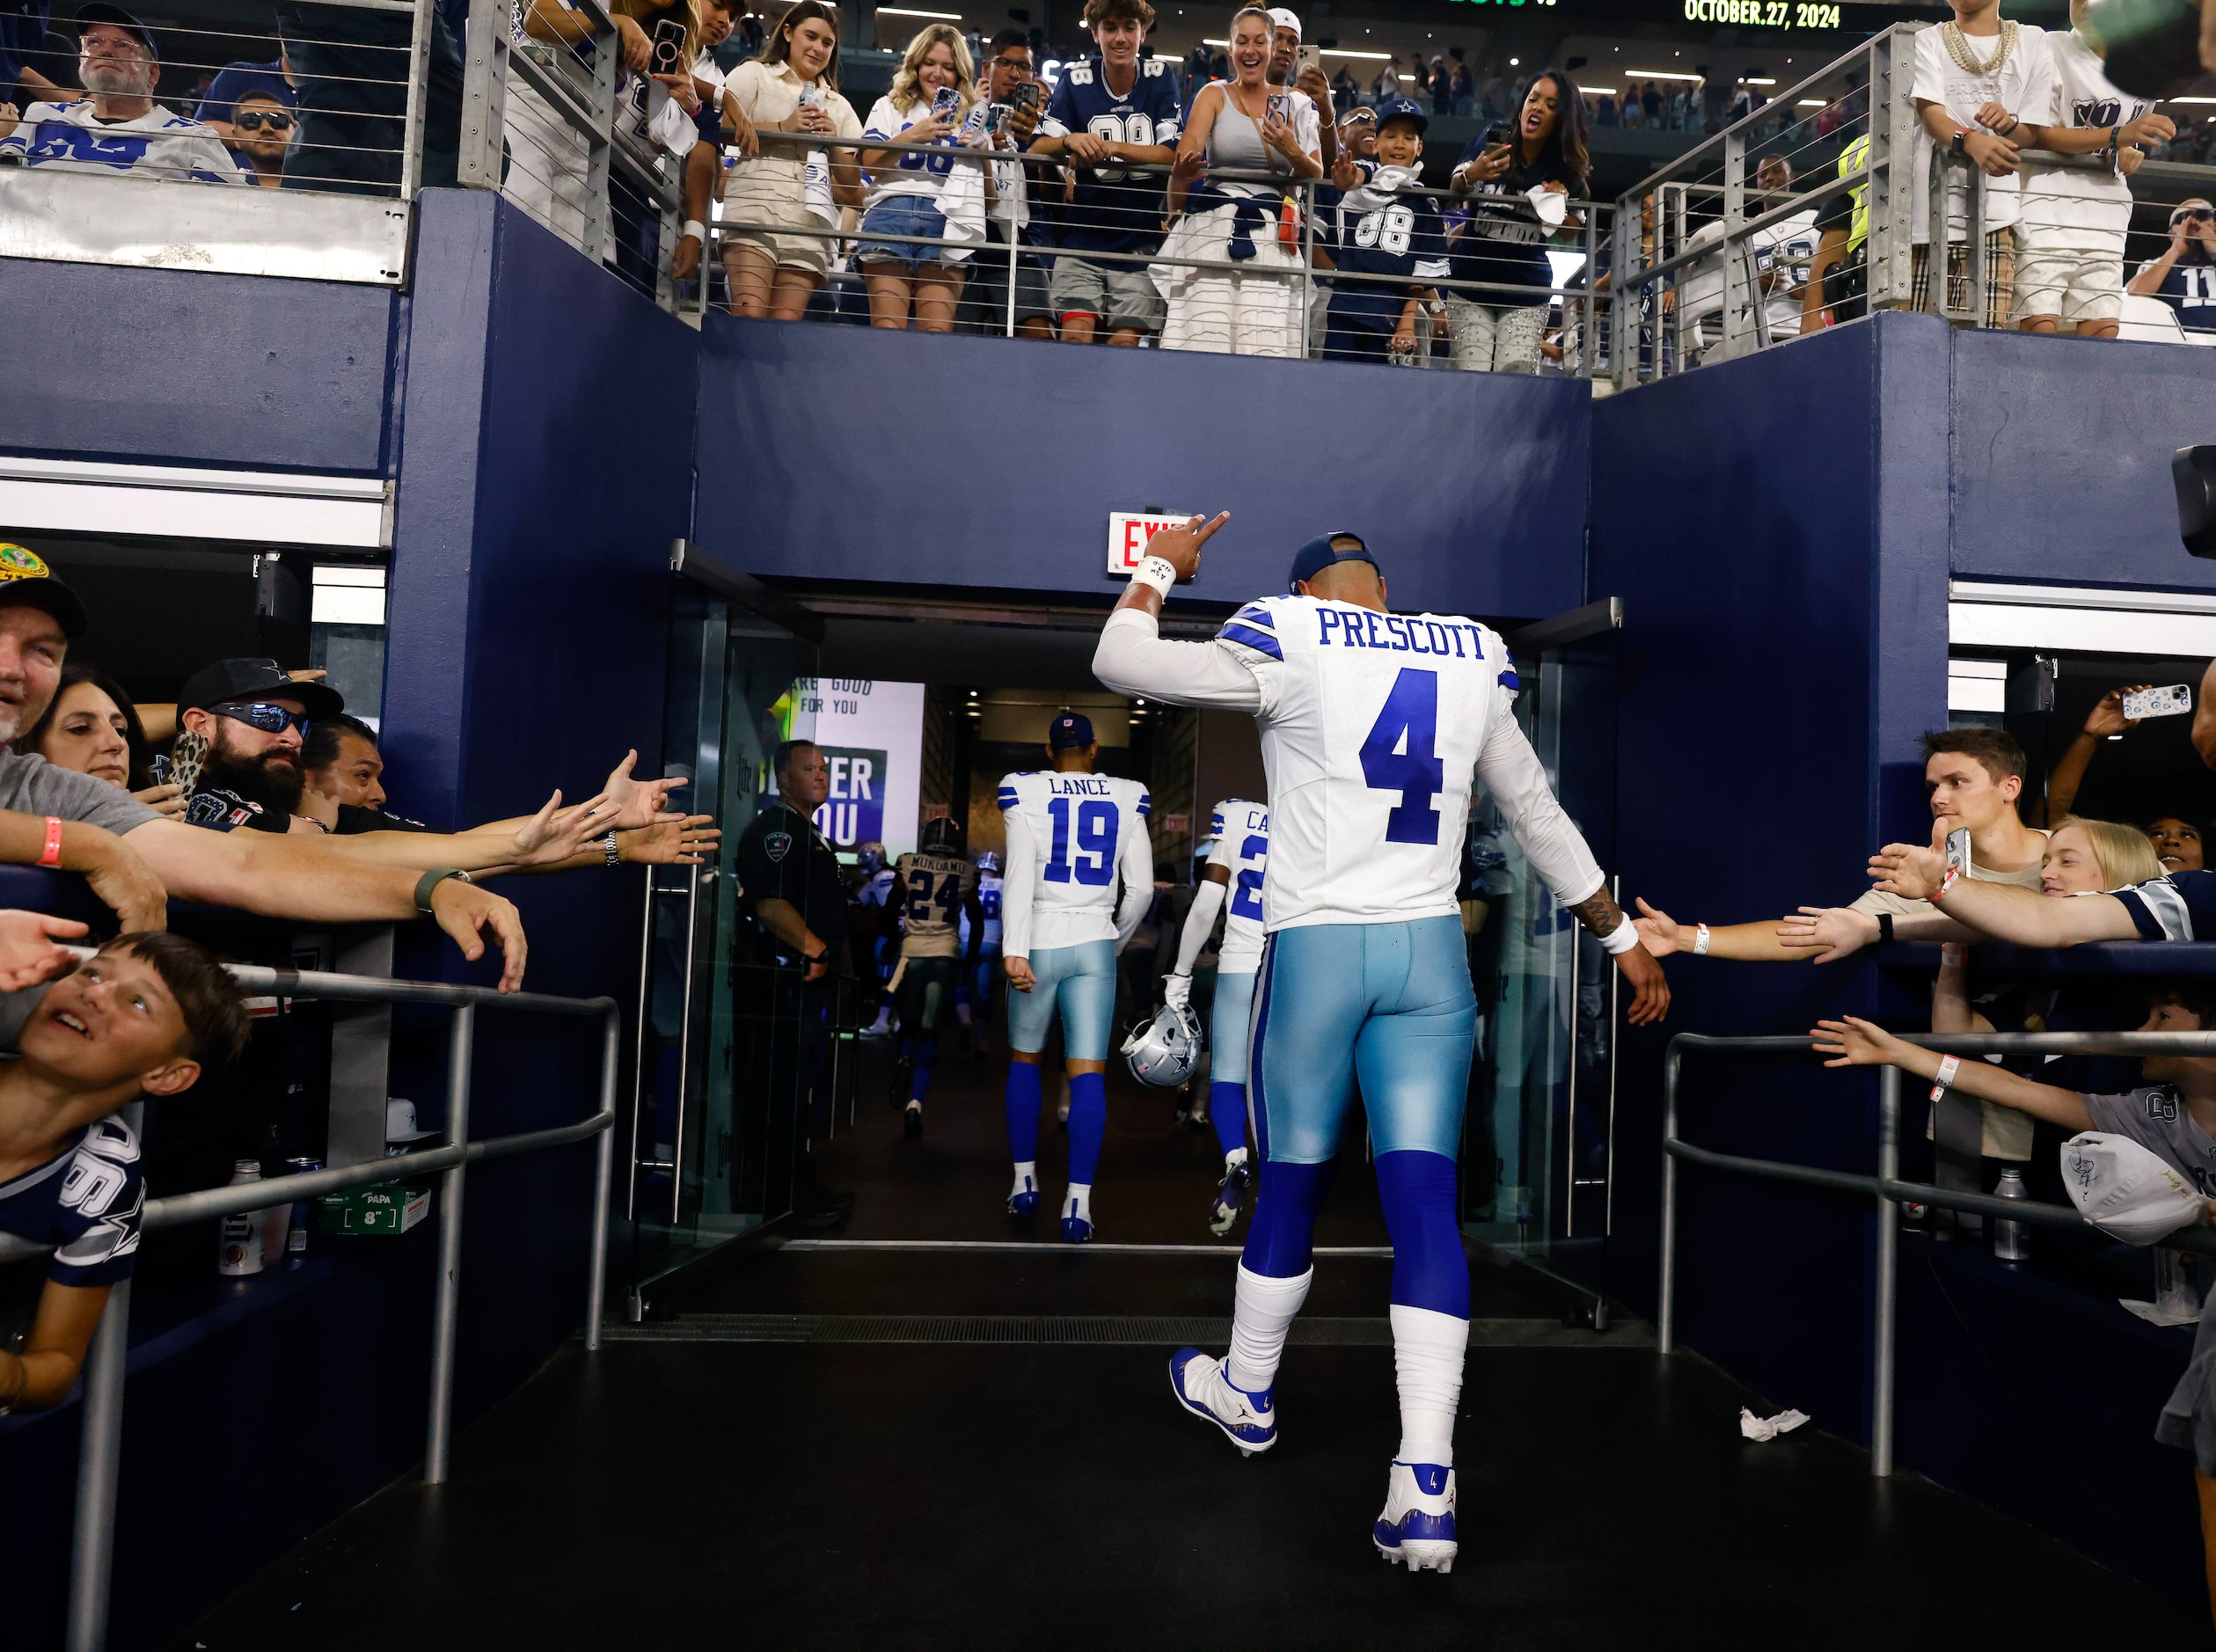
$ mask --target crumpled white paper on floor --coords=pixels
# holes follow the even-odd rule
[[[1740,1411],[1740,1427],[1743,1436],[1752,1441],[1766,1442],[1800,1427],[1810,1420],[1806,1414],[1796,1410],[1788,1409],[1766,1419],[1758,1417],[1744,1406]]]
[[[2170,1327],[2193,1324],[2200,1318],[2199,1309],[2188,1299],[2166,1298],[2161,1301],[2119,1299],[2120,1306],[2147,1322],[2159,1326]]]

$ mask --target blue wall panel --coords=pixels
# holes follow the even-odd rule
[[[8,395],[0,398],[0,450],[57,457],[324,472],[386,472],[390,458],[385,415],[399,296],[383,287],[0,259],[0,314],[9,318]]]
[[[2002,578],[2112,586],[2216,588],[2216,563],[2190,558],[2180,546],[2168,466],[2176,447],[2216,441],[2216,351],[2164,345],[2042,338],[2007,333],[1964,332],[1952,339],[1955,491],[1953,573],[1964,578]]]
[[[1395,606],[1533,618],[1580,603],[1591,402],[1581,383],[1349,364],[1305,366],[1262,360],[709,318],[703,339],[698,539],[720,559],[762,576],[815,581],[898,580],[1004,593],[1108,596],[1117,588],[1104,576],[1107,517],[1111,509],[1231,510],[1233,521],[1210,545],[1191,596],[1228,603],[1280,588],[1293,546],[1320,531],[1360,531],[1384,556]]]

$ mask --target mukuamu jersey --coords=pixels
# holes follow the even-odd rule
[[[1152,896],[1152,857],[1146,822],[1152,807],[1148,787],[1135,780],[1082,772],[1033,771],[1004,776],[998,795],[1008,838],[1003,915],[1003,950],[1009,958],[1098,939],[1127,940]]]
[[[1263,805],[1231,798],[1219,804],[1213,817],[1212,833],[1215,842],[1207,864],[1225,868],[1230,875],[1225,910],[1225,925],[1218,967],[1223,973],[1247,973],[1259,969],[1265,932],[1262,898],[1269,849],[1269,809]]]
[[[52,1253],[48,1276],[56,1283],[74,1287],[108,1286],[129,1276],[139,1242],[143,1188],[137,1137],[120,1118],[111,1115],[89,1125],[77,1144],[42,1166],[0,1185],[0,1263]]]
[[[976,867],[964,857],[910,852],[900,856],[895,868],[906,898],[901,912],[903,926],[903,956],[910,957],[954,957],[961,954],[961,931],[964,908],[977,882]]]
[[[1066,65],[1046,113],[1070,132],[1086,132],[1107,141],[1174,149],[1182,127],[1177,80],[1165,59],[1140,59],[1130,93],[1119,98],[1108,87],[1102,62],[1096,57]],[[1076,167],[1073,194],[1059,216],[1058,243],[1066,250],[1149,252],[1159,247],[1166,207],[1166,176],[1160,172],[1135,172],[1112,163],[1095,168]]]
[[[1587,900],[1604,884],[1597,862],[1550,791],[1543,768],[1512,716],[1518,679],[1503,640],[1488,627],[1456,615],[1386,615],[1356,605],[1294,594],[1247,603],[1207,644],[1163,641],[1155,618],[1138,609],[1119,609],[1104,629],[1094,659],[1095,676],[1119,692],[1257,713],[1269,791],[1270,840],[1262,899],[1268,932],[1312,925],[1394,923],[1458,914],[1457,885],[1474,780],[1484,782],[1537,873],[1565,904]]]

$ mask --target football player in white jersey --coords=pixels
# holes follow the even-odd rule
[[[1037,1139],[1042,1091],[1041,1064],[1053,1016],[1061,1013],[1069,1091],[1069,1188],[1059,1208],[1061,1238],[1079,1244],[1093,1237],[1089,1199],[1105,1128],[1105,1071],[1116,993],[1116,958],[1138,925],[1154,895],[1148,789],[1139,782],[1093,773],[1098,749],[1088,718],[1064,711],[1049,726],[1050,770],[1004,776],[998,793],[1007,835],[1003,922],[1004,970],[1009,983],[1008,1034],[1012,1059],[1006,1095],[1014,1181],[1007,1202],[1011,1215],[1029,1216],[1038,1209]]]
[[[1357,535],[1334,533],[1299,548],[1284,595],[1247,603],[1205,644],[1162,640],[1157,622],[1166,592],[1197,570],[1202,545],[1228,517],[1159,533],[1101,636],[1094,674],[1114,690],[1188,705],[1247,710],[1258,715],[1270,802],[1270,843],[1263,888],[1265,949],[1255,998],[1248,1097],[1263,1168],[1239,1273],[1230,1354],[1220,1360],[1185,1349],[1170,1363],[1176,1398],[1250,1455],[1276,1443],[1271,1387],[1289,1327],[1312,1279],[1312,1231],[1358,1077],[1394,1259],[1391,1308],[1402,1429],[1372,1541],[1386,1559],[1445,1571],[1456,1555],[1452,1436],[1467,1341],[1468,1272],[1454,1207],[1457,1151],[1477,1012],[1455,895],[1474,781],[1482,781],[1539,875],[1614,956],[1633,989],[1632,1023],[1657,1020],[1669,1002],[1663,972],[1620,910],[1511,713],[1517,678],[1504,644],[1489,628],[1455,616],[1390,614],[1377,559]]]
[[[1268,849],[1269,810],[1263,804],[1230,798],[1218,804],[1212,822],[1213,848],[1181,934],[1175,968],[1165,983],[1165,999],[1182,1008],[1188,1004],[1194,969],[1222,912],[1225,923],[1208,1033],[1210,1066],[1209,1107],[1224,1154],[1224,1172],[1210,1216],[1210,1232],[1220,1236],[1231,1232],[1253,1180],[1247,1138],[1248,1049],[1254,989],[1262,959],[1264,934],[1262,898]]]

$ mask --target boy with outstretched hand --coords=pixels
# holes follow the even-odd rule
[[[19,1350],[0,1340],[0,1412],[53,1406],[70,1392],[112,1287],[131,1273],[143,1198],[137,1136],[117,1115],[140,1096],[171,1097],[192,1087],[204,1069],[234,1061],[245,1044],[248,1025],[238,990],[215,956],[195,942],[166,932],[140,932],[118,937],[48,989],[19,1037],[18,1060],[0,1067],[0,1262],[52,1253],[34,1320]],[[69,960],[51,940],[84,926],[40,919],[42,934],[0,923],[0,969],[39,970],[36,948],[47,948],[46,972]]]

